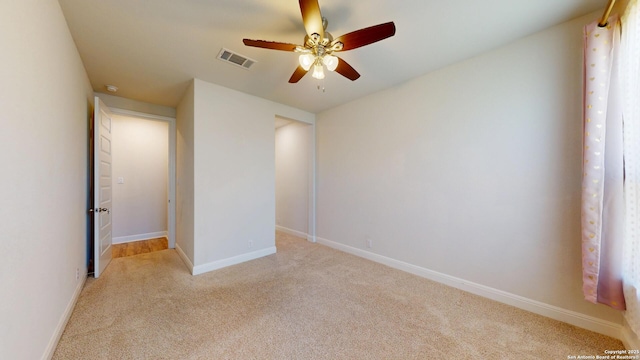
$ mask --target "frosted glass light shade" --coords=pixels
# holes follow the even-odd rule
[[[333,71],[337,68],[338,64],[338,58],[335,56],[329,55],[325,55],[323,58],[323,62],[329,71]]]
[[[299,56],[299,63],[302,68],[306,71],[308,71],[311,67],[315,61],[315,59],[314,55],[310,54],[303,54]]]
[[[325,78],[325,75],[323,70],[323,66],[321,64],[317,64],[315,65],[314,66],[314,70],[312,76],[312,77],[320,80]]]

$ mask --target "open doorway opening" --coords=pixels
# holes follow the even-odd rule
[[[90,236],[88,240],[88,272],[96,278],[105,270],[112,258],[113,251],[113,231],[112,222],[113,214],[113,192],[114,184],[124,184],[126,180],[121,176],[113,177],[112,144],[112,123],[114,115],[119,115],[133,118],[160,121],[168,123],[168,130],[165,137],[168,144],[168,166],[165,166],[167,176],[166,197],[166,235],[168,239],[168,248],[175,248],[175,238],[176,208],[175,204],[176,176],[176,117],[169,117],[109,107],[96,95],[95,101],[95,107],[90,121],[89,162],[89,216]],[[133,239],[121,237],[117,240],[124,241]],[[145,138],[146,134],[138,136]]]
[[[275,120],[275,181],[276,187],[275,191],[276,197],[276,230],[315,242],[315,217],[313,212],[314,206],[314,138],[313,125],[277,116]]]
[[[113,186],[112,230],[113,258],[121,257],[168,249],[169,199],[169,123],[165,121],[149,119],[128,115],[114,114],[112,118],[112,178]]]

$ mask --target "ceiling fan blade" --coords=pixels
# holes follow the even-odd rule
[[[305,76],[308,71],[303,68],[300,66],[298,66],[294,73],[292,75],[290,79],[289,78],[289,83],[297,83],[301,78]]]
[[[354,81],[360,77],[360,74],[350,65],[347,62],[342,59],[338,57],[339,62],[335,70],[338,73],[353,81]]]
[[[395,35],[396,29],[393,22],[390,22],[381,24],[355,31],[341,36],[335,39],[332,43],[340,42],[344,43],[341,51],[349,50],[364,46],[387,38]]]
[[[319,34],[321,40],[324,36],[324,31],[322,17],[320,10],[319,5],[317,0],[299,0],[300,10],[301,10],[304,26],[307,33],[310,36],[315,33]]]
[[[285,51],[289,51],[294,52],[297,46],[298,45],[293,44],[277,42],[259,40],[243,39],[243,43],[247,46],[277,50]]]

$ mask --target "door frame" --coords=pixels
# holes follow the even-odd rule
[[[316,171],[316,127],[315,118],[313,121],[303,120],[282,115],[276,113],[273,117],[278,117],[293,122],[306,125],[310,127],[309,135],[308,142],[309,140],[308,168],[308,202],[307,217],[308,215],[306,240],[314,243],[317,241],[316,228],[316,194],[317,190]]]
[[[308,231],[307,240],[314,243],[317,241],[316,232],[316,155],[316,124],[314,123],[302,122],[311,125],[311,130],[309,136],[310,145],[309,154],[309,180],[308,187],[309,191],[308,206]]]
[[[143,119],[168,122],[169,126],[168,137],[169,156],[168,177],[168,203],[167,226],[168,248],[175,249],[176,239],[176,179],[176,141],[177,137],[176,132],[176,118],[128,110],[115,107],[110,107],[112,113],[116,115],[134,117]]]

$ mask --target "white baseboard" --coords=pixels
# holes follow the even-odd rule
[[[276,225],[276,230],[295,236],[305,239],[310,242],[316,243],[316,238],[310,234],[309,234],[299,231],[287,228],[282,226]]]
[[[56,349],[59,341],[64,331],[69,320],[83,288],[87,278],[87,273],[85,273],[80,275],[82,279],[78,283],[70,301],[61,317],[55,330],[42,357],[43,360],[50,360],[53,356]]]
[[[282,226],[276,225],[276,230],[279,231],[295,236],[305,239],[309,236],[308,234],[303,232],[287,228]]]
[[[193,275],[194,266],[193,264],[186,254],[181,248],[177,242],[175,245],[175,249],[182,260],[187,267],[190,273]]]
[[[151,239],[163,237],[167,237],[168,235],[167,231],[161,231],[159,232],[155,232],[142,234],[138,234],[112,238],[112,244],[119,244],[131,242]]]
[[[465,291],[528,311],[582,328],[619,339],[622,337],[622,325],[600,319],[544,303],[507,292],[458,278],[370,252],[318,237],[318,243],[325,245],[338,250],[382,264]]]
[[[640,340],[638,337],[629,326],[625,319],[623,321],[623,325],[621,331],[621,335],[620,339],[627,350],[640,350]]]
[[[192,272],[193,275],[197,275],[216,270],[233,265],[234,265],[266,256],[276,253],[276,247],[274,246],[268,248],[240,255],[225,259],[215,261],[200,265],[194,266]]]

